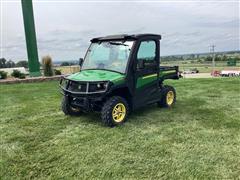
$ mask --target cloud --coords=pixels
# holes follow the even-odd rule
[[[217,21],[219,22],[215,21],[207,20],[201,22],[197,22],[196,25],[197,27],[210,28],[226,28],[235,29],[239,29],[239,25],[240,19],[238,18],[236,18],[236,19],[224,21]]]
[[[162,35],[161,46],[161,55],[176,54],[198,52],[207,52],[209,44],[216,43],[218,51],[231,50],[239,50],[239,2],[232,1],[226,2],[206,1],[202,2],[198,1],[184,1],[178,2],[174,1],[152,2],[141,1],[111,2],[102,3],[98,2],[84,2],[68,1],[59,2],[53,1],[43,2],[34,0],[34,10],[37,39],[40,57],[46,54],[51,54],[56,60],[77,59],[83,56],[88,46],[91,38],[112,34],[123,34],[127,33],[131,34],[140,33],[156,33]],[[7,0],[3,4],[3,47],[1,47],[3,55],[7,58],[15,60],[27,58],[24,32],[20,0],[19,3],[7,3]]]

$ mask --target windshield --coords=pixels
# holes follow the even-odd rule
[[[87,69],[103,69],[120,72],[121,73],[125,73],[129,55],[133,44],[133,41],[124,41],[126,42],[120,41],[109,41],[105,42],[100,42],[92,43],[90,47],[89,48],[83,63],[82,70]]]

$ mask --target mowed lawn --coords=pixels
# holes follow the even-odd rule
[[[131,114],[128,121],[121,127],[109,128],[102,125],[99,114],[86,114],[80,117],[70,117],[63,114],[60,108],[61,95],[58,90],[57,82],[53,82],[7,85],[0,85],[0,126],[1,142],[0,146],[1,152],[0,160],[1,174],[1,179],[56,179],[60,178],[67,179],[71,178],[80,179],[185,179],[236,179],[240,178],[240,78],[215,78],[211,79],[182,79],[178,81],[169,81],[165,83],[175,86],[177,93],[177,101],[175,107],[171,109],[165,109],[152,105],[137,111]]]

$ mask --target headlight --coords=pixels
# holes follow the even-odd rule
[[[100,82],[96,83],[90,83],[89,86],[89,92],[93,92],[106,91],[108,87],[108,82]]]
[[[67,88],[71,91],[78,92],[83,92],[84,93],[85,92],[86,94],[87,84],[88,83],[77,82],[73,81],[69,81],[69,88]]]
[[[100,83],[98,83],[97,86],[97,88],[101,88],[103,85]]]

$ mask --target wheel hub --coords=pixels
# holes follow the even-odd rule
[[[167,102],[168,105],[172,105],[174,100],[174,95],[173,91],[169,91],[167,94],[166,98]]]
[[[120,122],[124,120],[126,113],[126,108],[124,104],[120,103],[119,103],[115,105],[112,112],[112,116],[114,121],[116,122]]]

